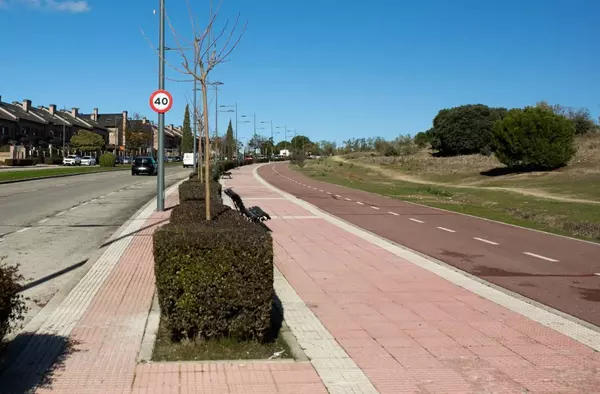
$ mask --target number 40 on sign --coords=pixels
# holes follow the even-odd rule
[[[173,102],[172,95],[168,91],[164,90],[158,90],[153,92],[149,101],[151,109],[159,114],[163,114],[167,112],[171,109]]]

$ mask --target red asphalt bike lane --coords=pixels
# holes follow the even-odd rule
[[[277,163],[263,166],[258,169],[259,175],[274,186],[310,203],[327,212],[378,235],[451,265],[485,280],[593,324],[600,327],[600,244],[572,239],[406,202],[312,179],[290,169],[287,163]]]

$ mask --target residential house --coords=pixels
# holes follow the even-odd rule
[[[109,135],[108,148],[115,151],[124,151],[126,142],[126,133],[128,129],[128,112],[124,111],[121,113],[114,113],[100,114],[98,108],[94,108],[93,113],[86,115],[82,114],[81,117],[94,121],[101,125],[108,131]]]
[[[94,132],[104,137],[108,144],[108,130],[101,124],[93,120],[81,118],[76,107],[69,112],[65,110],[57,110],[56,105],[52,104],[47,107],[42,106],[34,107],[31,100],[26,99],[21,102],[14,101],[10,104],[2,101],[0,96],[0,145],[23,145],[34,151],[40,148],[44,149],[49,146],[62,147],[63,143],[68,145],[72,136],[79,130],[86,130]]]
[[[21,144],[31,146],[37,146],[40,141],[45,141],[46,126],[48,123],[45,119],[31,111],[31,100],[24,100],[21,106],[18,102],[9,103],[2,102],[0,96],[0,131],[2,138],[0,144],[5,145],[12,143]]]

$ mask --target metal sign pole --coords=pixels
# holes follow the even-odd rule
[[[164,161],[164,129],[165,117],[164,113],[159,113],[158,118],[158,168],[157,191],[157,211],[164,211],[165,206],[164,199],[165,164]],[[165,0],[160,0],[160,18],[159,41],[159,90],[163,90],[165,82],[164,74],[165,72],[165,61],[164,63],[165,48],[164,44],[165,38]]]

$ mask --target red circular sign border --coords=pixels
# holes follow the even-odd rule
[[[173,104],[173,100],[172,96],[168,91],[164,90],[155,90],[151,95],[149,99],[149,103],[152,110],[157,113],[162,114],[166,113],[167,112],[171,109]],[[158,110],[158,109],[154,107],[153,99],[158,93],[162,93],[166,94],[169,99],[169,105],[163,110]]]

